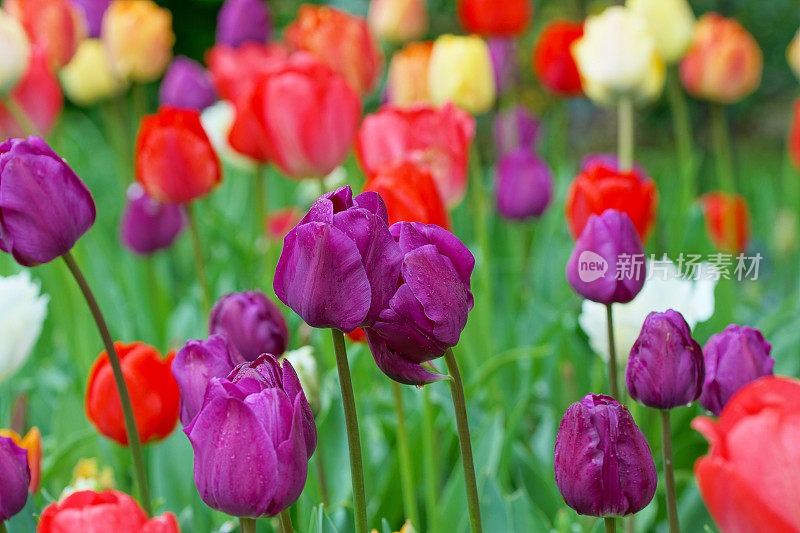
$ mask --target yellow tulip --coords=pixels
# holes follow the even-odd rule
[[[0,48],[1,52],[0,57],[0,94],[5,94],[15,86],[27,70],[30,56],[30,44],[24,29],[18,20],[9,15],[3,10],[0,14]]]
[[[646,20],[656,42],[659,53],[666,63],[671,64],[678,62],[688,48],[692,41],[695,18],[690,6],[686,0],[627,0],[627,5],[630,10],[640,15]]]
[[[370,28],[379,39],[400,43],[420,38],[424,36],[428,28],[428,16],[426,0],[372,0],[369,7],[368,22]]]
[[[488,111],[495,101],[496,91],[493,68],[487,44],[479,36],[464,36],[442,35],[435,41],[431,55],[428,74],[429,96],[434,104],[439,105],[449,101],[470,113],[476,114]]]
[[[60,71],[59,75],[65,95],[74,103],[81,106],[88,106],[104,99],[112,97],[118,94],[126,88],[127,81],[114,71],[104,44],[98,39],[85,39],[80,45],[72,60]]]
[[[161,76],[171,61],[175,36],[172,30],[172,16],[169,10],[160,7],[150,0],[113,0],[103,19],[102,36],[110,55],[111,61],[117,71],[132,81],[143,82],[153,81]]]

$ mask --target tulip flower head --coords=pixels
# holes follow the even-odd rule
[[[88,34],[88,38],[93,39],[98,39],[101,35],[103,18],[112,0],[69,0],[75,5],[79,7],[85,17],[87,24]]]
[[[537,77],[544,87],[556,95],[567,97],[579,96],[583,94],[583,88],[577,65],[571,51],[572,44],[583,36],[584,32],[583,23],[563,20],[557,20],[547,25],[540,35],[534,49],[532,61],[534,71]]]
[[[498,162],[496,172],[496,204],[499,214],[507,219],[516,220],[522,220],[540,217],[551,203],[553,192],[553,181],[552,174],[546,162],[527,149],[519,149],[502,157]]]
[[[47,313],[48,295],[41,295],[40,285],[31,281],[30,273],[26,270],[14,275],[0,278],[0,383],[14,375],[28,359],[40,335]]]
[[[27,502],[29,485],[31,480],[31,474],[28,463],[27,451],[14,443],[12,438],[0,436],[0,479],[4,480],[0,488],[0,523],[12,517],[21,511]]]
[[[50,70],[57,70],[67,64],[75,53],[80,42],[86,37],[87,31],[86,22],[81,9],[69,0],[4,0],[3,5],[4,11],[18,20],[24,28],[32,44],[43,51],[48,60]]]
[[[630,10],[644,17],[654,36],[659,53],[667,64],[673,64],[679,61],[689,47],[692,41],[695,22],[695,17],[687,0],[627,0],[626,5]]]
[[[260,354],[269,353],[278,357],[284,353],[288,344],[289,334],[286,322],[277,306],[261,291],[244,292],[228,294],[219,299],[211,310],[209,321],[209,333],[225,335],[235,349],[247,361],[254,361]]]
[[[428,74],[430,57],[433,47],[433,42],[411,42],[393,55],[389,67],[385,92],[388,103],[401,107],[430,103],[430,98],[428,92]]]
[[[120,94],[128,85],[127,80],[114,70],[105,49],[105,45],[99,39],[85,39],[80,44],[77,51],[70,62],[60,70],[59,75],[64,93],[74,104],[82,106],[88,106]]]
[[[793,39],[787,48],[786,53],[787,62],[797,78],[800,79],[800,30],[798,30]]]
[[[638,512],[649,504],[655,493],[658,478],[655,465],[648,442],[627,409],[609,396],[588,394],[581,401],[573,403],[567,410],[561,422],[556,439],[554,462],[556,483],[566,503],[579,514],[600,517],[624,516]]]
[[[457,9],[460,22],[467,32],[490,36],[495,35],[512,36],[521,34],[525,31],[533,15],[533,6],[531,0],[508,0],[501,2],[490,0],[458,0]]]
[[[281,67],[289,59],[289,51],[283,44],[271,44],[267,45],[253,42],[247,42],[237,47],[233,47],[224,43],[218,44],[209,50],[205,58],[215,89],[221,98],[234,103],[249,90],[255,80],[262,75]]]
[[[263,0],[226,0],[218,13],[216,32],[216,41],[236,48],[246,42],[252,42],[263,44],[269,42],[271,31],[271,15],[267,3]]]
[[[18,20],[3,10],[0,14],[0,45],[4,51],[0,59],[0,94],[5,94],[15,86],[25,73],[28,68],[31,46],[24,29]]]
[[[179,204],[163,203],[151,198],[137,182],[129,186],[127,193],[127,205],[121,221],[120,236],[122,243],[133,252],[142,255],[148,255],[171,246],[183,229],[185,224],[185,214]]]
[[[201,111],[213,104],[217,100],[209,73],[199,63],[184,56],[179,56],[173,60],[161,83],[159,97],[161,104],[174,107],[192,109]]]
[[[370,28],[379,39],[400,43],[422,38],[428,30],[428,10],[426,0],[371,0],[367,19]]]
[[[707,233],[711,241],[717,249],[732,253],[739,253],[745,250],[749,242],[751,230],[749,210],[745,199],[741,195],[722,192],[711,192],[702,196],[700,200],[704,216]]]
[[[0,438],[6,437],[11,439],[15,444],[26,451],[28,464],[30,471],[30,480],[29,489],[32,494],[38,491],[41,479],[42,441],[41,433],[38,428],[32,427],[24,437],[11,430],[0,429]]]
[[[448,34],[438,37],[434,43],[429,66],[428,81],[429,85],[428,89],[431,100],[436,106],[450,102],[473,114],[480,114],[489,110],[495,102],[496,92],[494,70],[486,41],[477,36],[457,36]]]

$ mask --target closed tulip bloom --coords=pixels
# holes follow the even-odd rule
[[[226,0],[220,10],[217,18],[216,37],[217,43],[223,43],[235,47],[247,42],[252,42],[264,44],[270,40],[271,28],[271,15],[267,3],[263,0]]]
[[[148,255],[171,246],[183,229],[185,224],[185,216],[179,204],[163,203],[150,197],[137,182],[128,187],[127,196],[127,204],[121,221],[120,236],[122,243],[133,252],[142,255]]]
[[[493,68],[496,92],[502,95],[512,88],[518,85],[520,80],[519,65],[519,60],[516,40],[512,37],[491,37],[486,40]]]
[[[48,295],[42,295],[39,284],[31,281],[30,273],[25,270],[18,274],[6,277],[0,277],[0,382],[5,381],[16,373],[28,359],[41,333],[43,324],[47,314]]]
[[[259,161],[275,163],[286,175],[297,179],[326,176],[344,161],[351,149],[361,115],[361,102],[346,80],[309,53],[295,53],[281,68],[260,77],[246,94],[236,101],[236,117],[229,136],[230,145],[239,152]]]
[[[400,222],[391,226],[391,232],[403,255],[400,281],[391,299],[371,329],[366,330],[367,339],[377,365],[389,377],[401,383],[420,385],[441,379],[440,375],[430,372],[422,365],[445,354],[446,350],[457,344],[474,302],[470,287],[470,281],[475,259],[467,248],[457,237],[440,227],[416,222]]]
[[[669,409],[690,404],[701,395],[705,373],[703,354],[699,344],[691,337],[691,329],[681,314],[671,309],[663,313],[651,312],[645,320],[640,334],[631,351],[626,370],[626,384],[632,398],[649,407],[660,409]]]
[[[159,96],[161,104],[181,108],[195,109],[201,111],[215,102],[217,98],[209,74],[202,65],[193,60],[183,56],[174,58],[161,83]]]
[[[127,88],[127,81],[115,72],[102,42],[96,39],[84,39],[69,64],[60,70],[59,75],[64,93],[75,105],[88,106],[117,95]]]
[[[561,422],[556,439],[554,461],[556,483],[566,503],[579,514],[600,517],[625,516],[638,512],[648,505],[654,496],[658,480],[656,468],[648,442],[627,409],[609,396],[588,394],[579,402],[573,403],[567,410]]]
[[[718,250],[733,253],[743,252],[747,247],[750,237],[750,216],[746,200],[741,195],[722,192],[712,192],[702,196],[700,200],[704,216],[706,229],[710,240]]]
[[[764,338],[760,331],[750,327],[731,324],[723,331],[712,336],[703,348],[706,371],[702,394],[699,399],[701,405],[716,415],[719,416],[727,403],[736,392],[749,383],[759,378],[773,373],[774,359],[770,356],[771,346]]]
[[[393,55],[389,66],[386,90],[386,96],[388,102],[399,107],[405,107],[417,104],[423,104],[431,102],[428,91],[428,73],[430,58],[433,47],[433,42],[412,42]]]
[[[577,65],[571,51],[572,44],[584,35],[583,23],[563,20],[558,20],[550,23],[544,28],[537,41],[533,53],[532,62],[534,73],[545,88],[557,95],[567,97],[579,96],[583,94],[583,89]]]
[[[553,180],[551,172],[546,162],[529,150],[519,149],[502,157],[497,163],[496,176],[496,204],[498,212],[506,219],[515,220],[523,220],[540,217],[551,203],[553,192]]]
[[[591,215],[577,241],[567,264],[566,272],[567,280],[575,291],[584,298],[603,304],[626,303],[634,299],[642,288],[646,277],[643,245],[629,217],[625,214],[613,209],[609,209],[600,215]]]
[[[168,9],[159,7],[156,3],[150,0],[113,0],[103,19],[102,38],[106,45],[112,62],[118,72],[133,82],[150,82],[160,77],[170,63],[175,36],[172,29],[172,15]]]
[[[180,389],[180,419],[183,426],[187,426],[201,409],[208,385],[212,378],[223,378],[229,375],[236,365],[245,362],[244,358],[233,348],[227,337],[217,334],[213,334],[206,340],[189,340],[177,353],[173,361],[171,369]]]
[[[519,35],[525,31],[533,15],[533,6],[531,0],[509,0],[501,2],[490,0],[458,0],[457,6],[459,21],[467,32],[485,35]]]
[[[144,511],[135,500],[126,494],[113,490],[98,492],[89,489],[71,494],[61,500],[49,504],[42,512],[37,529],[37,533],[62,533],[82,531],[90,532],[97,531],[113,531],[117,533],[181,533],[175,515],[170,512],[149,519]]]
[[[0,56],[0,94],[5,94],[12,89],[27,71],[30,57],[30,43],[24,29],[18,20],[11,16],[3,9],[0,13],[0,45],[4,53]]]
[[[738,102],[753,93],[760,86],[763,63],[763,55],[755,38],[735,20],[731,18],[726,18],[716,13],[708,13],[699,18],[695,27],[692,44],[680,64],[681,79],[686,90],[693,96],[719,103],[728,104]]]
[[[694,15],[687,0],[627,0],[626,5],[634,12],[639,14],[645,18],[655,38],[657,47],[661,56],[668,65],[679,61],[688,48],[692,40],[695,21]]]
[[[233,47],[226,44],[218,44],[206,53],[206,61],[216,90],[220,97],[233,103],[250,88],[254,81],[264,74],[272,71],[282,66],[289,58],[288,48],[281,44],[272,44],[268,45],[251,42],[247,42],[237,47]]]
[[[745,386],[731,398],[716,422],[705,416],[696,418],[691,425],[709,441],[709,453],[701,457],[695,464],[694,471],[700,494],[709,512],[720,531],[727,533],[769,533],[778,532],[795,533],[800,531],[800,496],[796,489],[797,473],[800,468],[800,456],[797,452],[796,437],[800,420],[800,382],[792,378],[765,376]]]
[[[663,87],[665,78],[665,65],[659,54],[655,39],[646,21],[641,15],[621,6],[611,6],[599,15],[591,16],[586,20],[583,36],[572,44],[571,49],[580,73],[584,91],[595,102],[602,105],[615,105],[622,99],[631,99],[635,101],[650,101],[658,97]]]
[[[64,100],[59,81],[49,65],[44,49],[40,47],[33,47],[26,73],[10,93],[11,97],[25,113],[27,118],[38,135],[48,136],[52,130],[63,108]],[[0,138],[22,137],[28,134],[27,128],[17,122],[13,114],[0,101]]]
[[[368,23],[370,28],[379,39],[400,43],[422,38],[428,30],[428,13],[426,0],[371,0],[368,15]]]
[[[277,306],[260,290],[228,294],[219,299],[211,310],[209,321],[209,333],[225,335],[233,346],[245,360],[252,361],[262,354],[268,353],[278,357],[283,354],[287,347],[289,339],[288,327]]]
[[[320,197],[296,227],[286,236],[274,279],[274,288],[276,296],[305,320],[310,326],[320,328],[335,328],[347,333],[360,326],[371,326],[388,303],[396,288],[402,259],[401,251],[389,232],[386,208],[378,193],[366,192],[354,198],[348,185]]]
[[[430,172],[423,167],[409,161],[402,161],[395,163],[388,163],[369,179],[365,186],[364,191],[373,191],[379,194],[386,204],[389,224],[393,224],[401,221],[418,222],[425,224],[435,224],[446,229],[450,226],[449,216]]]
[[[360,163],[368,177],[374,175],[384,164],[404,160],[410,160],[428,169],[436,182],[443,200],[448,207],[454,207],[463,200],[467,189],[469,149],[475,134],[475,120],[467,113],[449,103],[439,108],[421,105],[405,109],[386,104],[376,112],[365,117],[358,132],[355,149]]]
[[[310,408],[291,364],[285,361],[280,366],[271,355],[265,355],[251,363],[240,365],[225,379],[211,379],[202,410],[184,430],[194,449],[194,473],[195,483],[202,499],[210,507],[233,516],[248,517],[273,516],[295,503],[305,485],[308,461],[316,448],[316,429]]]
[[[222,180],[220,162],[200,121],[200,113],[195,110],[162,107],[156,114],[147,116],[142,119],[136,145],[136,178],[150,197],[163,202],[186,203],[210,193]]]
[[[369,29],[365,19],[328,6],[319,6],[306,4],[301,6],[296,20],[287,26],[284,32],[284,41],[295,50],[303,50],[314,54],[326,65],[342,74],[354,90],[360,95],[372,92],[378,84],[383,69],[383,56],[379,46]]]
[[[431,101],[437,106],[450,102],[473,114],[479,114],[488,111],[494,103],[496,95],[493,66],[486,41],[476,36],[442,35],[435,41],[430,60],[428,78]]]
[[[70,0],[72,3],[80,8],[84,15],[87,23],[88,37],[92,39],[98,39],[101,35],[103,18],[112,0]]]
[[[12,255],[17,262],[24,266],[34,266],[52,261],[70,251],[79,238],[94,224],[96,213],[95,205],[91,194],[84,183],[67,164],[39,137],[32,136],[26,139],[9,139],[0,145],[0,249]]]
[[[541,134],[541,123],[531,112],[528,108],[520,103],[499,112],[495,116],[493,129],[496,152],[499,158],[521,149],[531,151],[536,150]]]
[[[600,156],[587,158],[582,170],[574,180],[568,190],[565,210],[570,231],[575,239],[580,235],[591,215],[599,215],[608,209],[614,209],[624,213],[631,219],[641,239],[646,242],[655,223],[658,203],[658,194],[654,180],[645,175],[643,169],[635,165],[630,171],[621,171],[615,158],[610,159]]]
[[[0,524],[12,517],[21,511],[27,502],[31,477],[26,450],[20,447],[9,437],[0,436],[0,478],[3,482],[0,486]]]
[[[67,64],[75,53],[79,44],[86,36],[87,29],[85,19],[80,9],[69,0],[4,0],[3,9],[9,14],[19,20],[27,33],[32,44],[43,49],[51,69],[56,70]]]
[[[145,443],[166,438],[173,430],[178,420],[180,393],[177,383],[170,369],[175,354],[170,352],[165,359],[151,346],[139,342],[129,343],[115,342],[115,350],[119,357],[130,397],[140,440]],[[107,353],[103,351],[94,362],[87,381],[85,404],[87,416],[100,433],[122,445],[127,446],[128,440],[119,396]]]
[[[21,436],[12,430],[0,429],[0,437],[5,437],[9,438],[18,446],[26,451],[27,455],[27,459],[30,471],[30,480],[29,489],[31,493],[36,493],[39,488],[41,477],[42,443],[41,433],[38,428],[32,427],[24,437]]]

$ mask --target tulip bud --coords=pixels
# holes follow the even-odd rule
[[[577,241],[567,264],[566,272],[567,280],[575,291],[584,298],[603,304],[626,303],[632,300],[642,288],[646,277],[645,272],[644,252],[641,241],[628,215],[610,208],[599,216],[592,214]]]
[[[623,516],[635,513],[647,506],[654,496],[657,484],[657,473],[649,444],[627,409],[609,396],[588,394],[579,402],[573,403],[567,410],[561,422],[556,439],[554,461],[556,483],[566,503],[580,514],[600,517]]]
[[[584,27],[584,35],[573,43],[571,49],[580,73],[584,90],[591,99],[601,105],[615,105],[622,99],[631,99],[635,101],[649,101],[658,97],[663,87],[665,78],[665,65],[658,52],[655,40],[644,18],[628,9],[621,6],[611,6],[599,15],[588,17]]]
[[[18,274],[6,277],[0,277],[0,322],[2,329],[0,336],[0,383],[14,375],[28,359],[39,338],[47,313],[48,295],[41,295],[40,285],[31,281],[30,271],[24,270]]]
[[[493,131],[497,157],[502,157],[518,150],[534,151],[537,147],[541,132],[541,123],[524,105],[518,104],[497,113],[495,117]]]
[[[430,57],[433,47],[433,42],[412,42],[393,55],[389,67],[386,89],[387,101],[392,104],[403,107],[430,102],[428,91],[428,73]]]
[[[102,100],[110,98],[119,94],[128,86],[127,81],[114,71],[103,43],[96,39],[87,39],[82,41],[76,53],[68,64],[60,70],[59,75],[64,93],[75,104],[81,106],[90,106]]]
[[[34,266],[52,261],[70,251],[79,238],[94,224],[96,213],[94,201],[85,184],[66,163],[39,137],[32,136],[27,139],[10,139],[0,145],[0,249],[12,255],[17,262],[24,266]]]
[[[11,97],[24,112],[37,134],[43,136],[48,136],[52,130],[63,108],[64,101],[59,81],[49,65],[49,60],[42,47],[34,47],[31,51],[30,59],[26,73],[10,93]],[[22,137],[28,134],[27,128],[17,122],[17,118],[12,114],[0,100],[0,139]]]
[[[129,186],[127,193],[127,205],[121,221],[120,236],[122,243],[133,252],[142,255],[148,255],[171,246],[184,227],[185,217],[180,205],[162,203],[148,196],[142,187],[137,182]]]
[[[0,479],[2,479],[2,487],[0,487],[0,524],[11,518],[22,510],[27,502],[31,477],[26,450],[20,447],[9,437],[0,436]]]
[[[504,156],[498,161],[496,173],[496,203],[498,211],[504,218],[514,220],[521,220],[540,217],[550,204],[553,194],[553,180],[551,172],[545,161],[528,150],[520,149]]]
[[[32,45],[41,49],[47,58],[49,67],[55,71],[67,64],[75,53],[80,42],[85,38],[87,29],[85,20],[80,9],[69,0],[5,0],[2,5],[5,12],[19,20],[27,33]]]
[[[27,70],[30,57],[30,44],[24,29],[18,20],[9,15],[4,11],[0,11],[0,49],[4,50],[0,58],[0,95],[6,95],[18,82]]]
[[[277,306],[261,291],[244,292],[228,294],[219,299],[211,310],[209,321],[209,334],[223,334],[246,361],[254,361],[260,354],[268,353],[277,357],[284,353],[288,344],[289,334],[286,322]]]
[[[733,395],[747,384],[763,376],[772,375],[775,361],[770,355],[771,346],[764,338],[761,332],[754,328],[730,324],[723,332],[713,335],[703,348],[706,371],[702,394],[699,400],[702,406],[718,416]]]
[[[575,59],[570,51],[573,43],[584,35],[583,22],[576,23],[562,20],[553,22],[546,26],[540,35],[533,53],[533,69],[541,83],[550,91],[560,96],[568,97],[583,95],[583,90],[579,72]]]
[[[84,14],[88,30],[88,38],[97,39],[101,36],[103,18],[112,0],[69,0],[75,5],[79,7]]]
[[[18,446],[26,451],[27,455],[27,459],[30,471],[30,480],[29,489],[31,493],[36,493],[39,488],[41,476],[42,444],[41,434],[38,428],[33,426],[23,438],[13,430],[0,429],[0,438],[5,437],[9,438]]]
[[[787,62],[797,78],[800,79],[800,30],[798,30],[793,39],[787,48],[786,52]]]
[[[320,392],[319,378],[316,359],[314,353],[314,349],[311,345],[302,347],[285,353],[283,359],[289,362],[296,372],[304,393],[313,411],[317,412],[320,407],[320,400],[319,396]]]
[[[304,487],[307,473],[307,463],[316,448],[317,433],[312,413],[292,365],[285,360],[281,366],[271,355],[263,355],[253,362],[240,365],[225,379],[214,378],[209,385],[202,409],[184,430],[194,449],[194,480],[201,497],[210,507],[233,516],[248,517],[273,516],[295,503]]]
[[[84,490],[69,495],[61,500],[49,504],[42,512],[37,529],[37,533],[60,533],[68,531],[125,531],[145,533],[181,533],[174,513],[167,512],[157,517],[150,518],[133,498],[121,492],[112,490],[99,492]],[[120,524],[125,524],[122,530]]]
[[[691,95],[718,103],[727,104],[738,102],[753,93],[760,86],[763,63],[763,54],[756,41],[736,20],[723,17],[715,13],[707,13],[700,18],[695,26],[692,44],[680,64],[680,75],[684,86]]]
[[[519,61],[516,40],[510,37],[491,37],[486,40],[489,51],[493,69],[496,92],[499,94],[503,94],[515,86],[519,84],[520,73],[519,72]]]
[[[402,257],[400,250],[389,232],[386,208],[379,195],[370,191],[353,198],[349,185],[320,197],[298,225],[285,237],[274,280],[274,290],[279,299],[297,313],[312,327],[338,329],[347,333],[360,326],[371,326],[388,303],[397,285]]]
[[[750,238],[750,216],[746,201],[741,195],[722,192],[712,192],[702,196],[700,200],[704,216],[707,233],[714,246],[719,250],[731,253],[740,253],[746,249]]]
[[[695,19],[687,0],[627,0],[626,4],[629,9],[645,18],[654,36],[659,53],[667,64],[676,63],[684,54],[692,41]]]
[[[271,31],[271,15],[267,3],[263,0],[226,0],[219,12],[217,20],[216,37],[217,42],[236,47],[246,42],[252,42],[263,44],[269,42]]]
[[[370,28],[378,38],[393,42],[404,42],[418,39],[424,36],[428,29],[428,14],[426,0],[371,0],[368,15],[368,21]]]
[[[439,105],[450,102],[473,114],[478,114],[488,111],[494,103],[496,94],[494,72],[488,47],[482,38],[475,36],[442,35],[435,41],[431,55],[428,77],[430,98],[434,104]]]
[[[132,81],[141,82],[154,81],[162,75],[172,58],[172,49],[175,39],[172,29],[172,16],[169,10],[161,7],[151,0],[113,0],[103,19],[102,38],[105,43],[113,65],[120,74]]]
[[[161,83],[159,96],[161,104],[180,108],[194,109],[201,111],[215,102],[217,98],[209,74],[199,63],[184,56],[179,56],[173,60]]]
[[[519,35],[525,31],[533,15],[533,6],[531,0],[505,0],[501,2],[494,0],[458,0],[457,8],[459,20],[466,31],[470,33],[477,33],[483,35]]]
[[[700,396],[705,375],[703,356],[700,346],[691,336],[691,329],[681,314],[670,309],[663,313],[651,312],[645,320],[640,334],[631,351],[626,370],[626,384],[632,398],[649,407],[660,409],[669,409],[690,404]]]

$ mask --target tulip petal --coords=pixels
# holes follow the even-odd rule
[[[0,436],[0,478],[2,482],[0,486],[0,523],[19,513],[25,505],[28,497],[28,489],[31,477],[26,450],[16,445],[11,438]]]
[[[304,428],[304,437],[306,449],[309,458],[312,456],[316,448],[317,440],[317,432],[312,412],[303,390],[298,376],[293,366],[289,361],[284,359],[282,364],[283,376],[283,388],[289,398],[293,401],[298,397],[302,398],[303,417],[305,421]]]
[[[391,379],[403,384],[420,386],[447,379],[448,376],[428,371],[424,366],[409,359],[388,347],[385,340],[377,333],[370,329],[365,329],[366,335],[371,352],[378,367]]]
[[[304,432],[304,408],[307,404],[304,399],[299,397],[295,399],[292,413],[290,431],[286,439],[276,446],[277,461],[277,478],[279,482],[276,488],[271,504],[267,508],[265,514],[272,517],[292,505],[297,501],[305,486],[307,476],[308,462],[306,458],[310,458],[313,452],[306,450]]]

